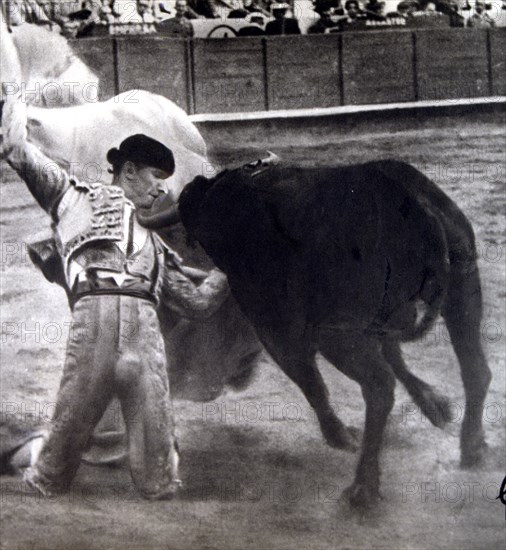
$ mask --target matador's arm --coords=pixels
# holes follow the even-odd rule
[[[209,317],[219,309],[229,294],[229,288],[226,275],[218,269],[214,269],[202,276],[203,272],[199,270],[194,271],[198,273],[199,285],[190,278],[193,274],[185,266],[175,265],[170,260],[166,265],[164,272],[162,291],[162,300],[164,304],[184,317],[191,319],[204,319]]]
[[[6,94],[6,100],[3,106],[2,115],[3,143],[3,157],[25,182],[31,193],[42,208],[52,215],[59,201],[68,189],[70,185],[70,178],[67,172],[60,166],[41,152],[39,148],[27,141],[27,105],[22,99],[20,94]]]

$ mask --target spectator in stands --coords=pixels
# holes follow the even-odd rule
[[[450,25],[452,27],[465,27],[465,21],[464,17],[460,13],[460,6],[458,0],[437,0],[436,4],[436,8],[439,12],[448,16]],[[466,9],[465,6],[461,9]]]
[[[187,0],[176,0],[175,9],[176,15],[174,17],[180,19],[185,18],[191,20],[200,18],[198,14],[192,9],[188,5]]]
[[[214,3],[214,0],[188,0],[188,7],[198,16],[202,16],[206,18],[216,18],[219,16]]]
[[[343,15],[339,16],[334,16],[332,10],[328,10],[321,13],[319,19],[308,28],[307,33],[310,34],[314,34],[325,33],[329,29],[334,29],[339,27],[339,22],[343,19],[347,19],[347,16]]]
[[[90,5],[92,4],[83,2],[83,9],[80,10],[69,15],[69,19],[77,23],[77,30],[75,34],[75,38],[83,38],[93,36],[94,28],[99,20],[98,9],[98,5]]]
[[[114,34],[128,35],[133,34],[151,34],[156,32],[155,18],[153,14],[153,7],[152,0],[113,0],[112,5],[112,13],[115,17],[115,23],[120,24],[113,30]]]
[[[414,12],[416,12],[419,8],[419,3],[415,0],[402,0],[397,6],[396,17],[402,17],[406,19],[412,17]]]
[[[145,34],[151,34],[156,32],[156,28],[155,24],[156,22],[155,18],[153,14],[153,8],[151,0],[137,0],[137,11],[142,21],[139,26],[140,33]]]
[[[349,0],[346,5],[351,8],[352,18],[347,14],[340,2],[330,1],[332,2],[323,2],[316,6],[319,10],[323,7],[327,7],[329,9],[323,11],[318,11],[320,18],[307,29],[307,34],[326,33],[330,33],[342,31],[347,24],[356,20],[356,15],[360,11],[358,0]]]
[[[113,13],[112,6],[112,2],[109,0],[102,0],[101,4],[98,11],[98,15],[99,21],[103,24],[109,25],[115,23],[115,17]]]
[[[421,2],[419,8],[417,11],[413,12],[413,16],[415,17],[422,16],[434,16],[441,15],[437,12],[435,3],[429,0],[422,3]]]
[[[343,22],[350,24],[360,19],[362,19],[366,16],[361,8],[358,0],[346,0],[345,7],[347,19]]]
[[[259,4],[254,2],[254,0],[242,0],[242,7],[234,9],[228,14],[228,18],[244,18],[252,13],[258,13],[258,12],[266,14],[269,13]]]
[[[439,12],[436,3],[438,0],[433,1],[431,0],[425,0],[425,2],[421,2],[419,10],[413,13],[413,18],[418,20],[415,22],[410,24],[419,25],[422,27],[432,27],[437,28],[450,27],[451,19],[449,15]]]
[[[491,28],[495,27],[495,23],[491,17],[486,13],[486,7],[485,3],[480,0],[477,0],[475,4],[475,13],[469,18],[467,22],[467,26],[471,28]]]
[[[386,19],[385,8],[385,2],[381,0],[370,0],[365,6],[365,11],[367,19],[377,21],[383,21]]]
[[[434,14],[437,12],[435,3],[433,2],[428,2],[426,5],[424,10],[423,10],[425,13]]]
[[[343,15],[344,11],[341,4],[341,0],[313,0],[314,11],[321,16],[326,12],[333,13],[337,15]]]
[[[266,24],[265,35],[294,35],[301,34],[297,19],[293,18],[291,12],[288,11],[290,7],[287,3],[276,3],[271,5],[272,13],[275,19]]]
[[[189,37],[194,35],[193,27],[190,21],[191,18],[195,19],[197,17],[189,12],[187,2],[186,0],[176,0],[176,4],[175,7],[176,13],[175,17],[160,21],[156,26],[158,33],[174,36]]]
[[[48,15],[52,21],[58,28],[62,35],[68,38],[84,37],[91,36],[94,28],[99,19],[99,12],[102,6],[96,1],[86,1],[66,3],[57,1],[46,2],[45,8]]]

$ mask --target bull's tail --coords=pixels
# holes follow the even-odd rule
[[[423,218],[424,233],[423,240],[425,247],[425,268],[423,281],[413,300],[417,313],[415,321],[396,334],[390,332],[390,336],[401,341],[411,341],[421,338],[430,328],[436,320],[445,302],[450,278],[450,247],[443,221],[438,215],[442,204],[447,209],[456,209],[455,205],[449,199],[433,182],[411,165],[401,162],[388,160],[379,162],[376,167],[384,176],[396,184],[400,184],[411,199],[417,203],[423,213]]]

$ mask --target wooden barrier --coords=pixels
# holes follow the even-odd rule
[[[79,57],[99,76],[100,80],[99,99],[104,100],[109,99],[118,93],[115,76],[116,72],[116,61],[114,49],[114,41],[107,37],[102,38],[90,38],[85,40],[81,39],[72,41],[72,48]]]
[[[157,36],[133,36],[122,38],[96,38],[74,41],[74,48],[101,77],[102,99],[132,88],[142,88],[168,97],[190,113],[219,113],[332,107],[343,105],[394,103],[421,100],[438,100],[506,95],[506,63],[502,54],[506,48],[506,28],[496,29],[446,29],[351,32],[339,34],[274,37],[248,37],[221,39],[179,39]]]
[[[412,33],[403,31],[393,32],[380,31],[376,32],[343,33],[342,63],[343,67],[343,96],[344,104],[368,104],[411,101],[416,99],[415,94],[413,60],[413,46]]]
[[[192,111],[189,77],[188,40],[154,36],[130,36],[115,39],[117,44],[117,67],[118,89],[120,93],[135,88],[145,89],[151,92],[166,96],[188,112]]]
[[[235,112],[263,110],[267,109],[265,98],[265,83],[263,49],[262,38],[252,38],[194,39],[193,56],[193,72],[195,113]]]
[[[340,36],[330,34],[309,37],[301,36],[269,37],[266,41],[266,62],[268,109],[287,109],[336,106],[342,103],[341,93],[340,58]]]
[[[491,88],[490,95],[506,95],[506,63],[505,59],[506,45],[506,28],[502,28],[489,31],[490,45],[490,68]]]
[[[418,88],[418,100],[438,100],[458,98],[469,98],[489,95],[488,55],[487,48],[487,31],[475,29],[449,29],[445,30],[419,30],[415,32],[416,40],[416,65]]]

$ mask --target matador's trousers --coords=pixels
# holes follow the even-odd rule
[[[53,422],[47,439],[31,472],[38,484],[58,490],[67,488],[76,473],[89,438],[114,395],[119,398],[127,429],[130,469],[134,483],[144,497],[150,499],[168,498],[174,494],[179,484],[177,468],[178,456],[164,345],[155,308],[150,301],[124,295],[83,296],[75,305],[63,375],[59,389]]]

